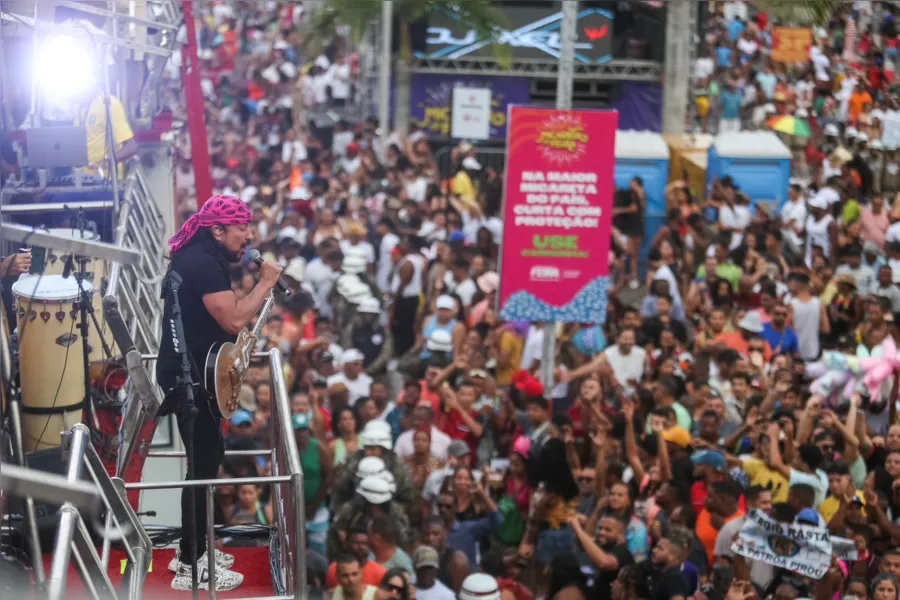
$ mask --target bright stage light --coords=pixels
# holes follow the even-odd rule
[[[47,94],[59,97],[70,97],[77,96],[94,87],[98,60],[92,49],[89,41],[69,34],[52,34],[42,39],[39,50],[39,60],[37,74],[41,88]]]

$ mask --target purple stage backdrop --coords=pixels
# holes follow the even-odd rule
[[[620,130],[631,130],[662,132],[662,86],[656,83],[632,82],[623,81],[618,83],[618,89],[616,97],[612,104],[611,108],[619,112],[619,122],[618,126]]]
[[[413,74],[411,82],[410,105],[410,116],[412,120],[417,121],[431,137],[450,137],[450,112],[452,104],[452,88],[457,87],[488,88],[492,90],[492,107],[490,135],[492,139],[505,139],[506,135],[507,105],[512,104],[528,104],[530,100],[530,83],[528,78],[508,76],[463,76],[456,78],[441,74]]]

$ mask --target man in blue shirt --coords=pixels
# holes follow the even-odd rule
[[[478,544],[489,538],[490,534],[503,523],[503,517],[498,511],[495,503],[485,491],[480,483],[475,484],[476,493],[488,510],[483,517],[459,522],[456,518],[456,497],[452,492],[442,493],[438,500],[438,513],[441,518],[448,533],[447,542],[448,546],[465,554],[471,566],[480,564],[478,553]]]
[[[737,89],[736,81],[730,80],[726,89],[722,91],[720,98],[721,110],[721,117],[719,127],[719,133],[727,133],[740,131],[741,127],[740,115],[740,111],[742,100],[742,95]]]
[[[729,37],[731,42],[736,42],[740,35],[744,32],[746,28],[744,23],[740,18],[735,18],[727,24],[727,26],[729,33]]]
[[[777,77],[773,72],[771,64],[766,64],[763,68],[763,70],[757,74],[756,79],[766,95],[766,100],[771,100],[774,96],[777,83]]]
[[[795,354],[799,354],[799,342],[795,330],[787,325],[788,312],[788,308],[782,304],[778,304],[772,309],[771,322],[765,323],[763,328],[762,337],[769,345],[772,349],[773,354],[778,354],[782,353]]]
[[[726,43],[720,41],[715,50],[717,62],[717,66],[720,68],[730,68],[731,66],[733,51]]]

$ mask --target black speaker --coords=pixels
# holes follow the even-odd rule
[[[58,512],[61,504],[57,504],[35,500],[35,510],[39,538],[42,552],[48,552],[52,549],[55,539],[59,521]],[[26,454],[26,467],[46,472],[64,476],[66,469],[63,463],[61,447]],[[25,517],[25,499],[16,497],[9,497],[7,503],[12,528],[19,534],[14,536],[10,543],[14,545],[21,544],[20,549],[30,551],[25,541],[27,524]],[[90,521],[90,515],[81,514],[92,536],[96,535]],[[82,479],[89,480],[85,469]]]

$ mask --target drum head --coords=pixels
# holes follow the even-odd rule
[[[13,293],[18,296],[40,301],[57,301],[75,299],[79,297],[78,285],[74,276],[65,279],[62,275],[36,275],[22,277],[12,285]],[[82,285],[85,291],[89,294],[94,290],[90,282],[84,281]]]
[[[100,234],[88,230],[80,231],[79,229],[67,228],[50,228],[46,232],[54,236],[68,239],[92,241],[100,241]]]

